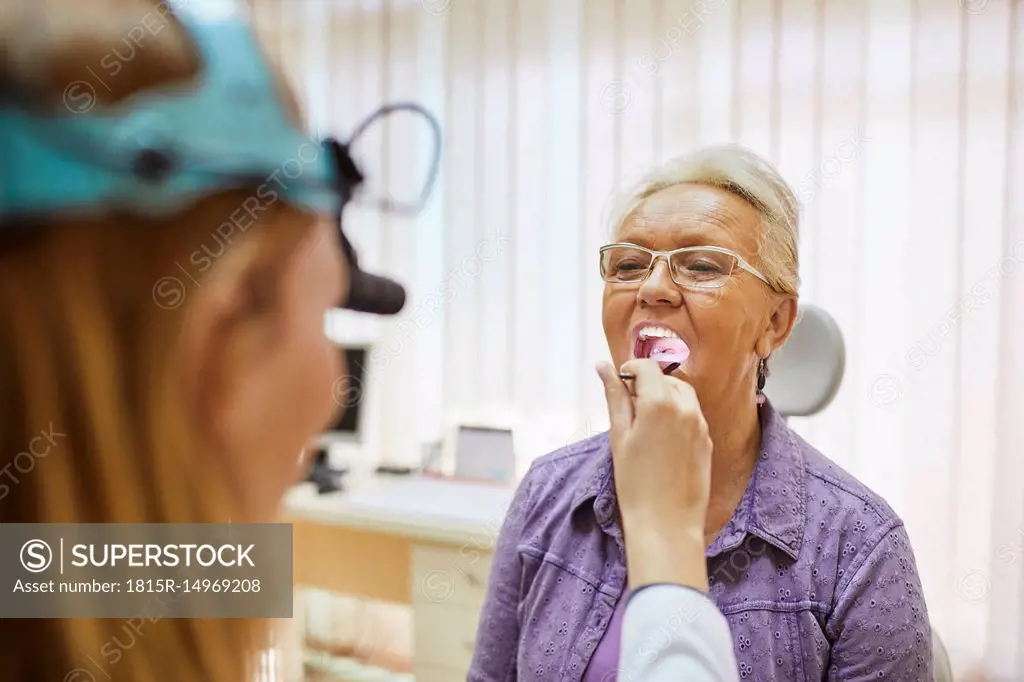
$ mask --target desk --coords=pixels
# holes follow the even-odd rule
[[[509,487],[404,476],[360,476],[346,481],[346,491],[318,496],[312,483],[294,487],[285,499],[284,520],[293,524],[295,580],[296,586],[311,587],[412,606],[414,628],[413,669],[417,682],[447,682],[465,678],[472,654],[494,544],[515,489]]]

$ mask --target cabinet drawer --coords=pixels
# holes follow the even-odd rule
[[[482,551],[468,542],[464,547],[438,547],[423,545],[414,545],[412,553],[412,578],[411,593],[414,606],[422,602],[439,604],[446,603],[477,608],[483,603],[489,571],[491,566],[492,554]]]
[[[415,682],[465,682],[468,670],[464,670],[422,663],[414,665]]]
[[[463,680],[469,667],[474,652],[480,613],[480,608],[463,607],[451,604],[435,604],[425,603],[416,606],[414,612],[414,658],[416,662],[462,671]]]

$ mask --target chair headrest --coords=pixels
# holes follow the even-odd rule
[[[821,412],[832,400],[840,387],[845,367],[845,347],[841,331],[833,318],[822,308],[809,304],[800,306],[800,314],[788,341],[772,355],[769,363],[770,371],[764,391],[777,411],[786,418],[808,416]]]

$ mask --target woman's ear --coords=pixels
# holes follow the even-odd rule
[[[798,298],[791,296],[781,296],[773,302],[762,334],[757,343],[756,350],[758,355],[763,358],[767,357],[783,345],[791,333],[798,318]]]
[[[183,326],[182,346],[186,386],[194,417],[198,419],[210,446],[222,451],[235,449],[247,438],[254,425],[250,422],[254,412],[248,402],[273,386],[263,384],[271,378],[259,370],[274,356],[276,339],[275,324],[278,278],[257,265],[251,253],[241,253],[248,244],[237,244],[232,264],[221,263],[194,293]]]

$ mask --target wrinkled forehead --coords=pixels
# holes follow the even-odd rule
[[[731,249],[753,261],[759,252],[759,244],[763,231],[761,214],[744,199],[723,189],[707,185],[687,183],[665,188],[644,199],[637,207],[626,215],[614,237],[616,241],[632,242],[652,249],[665,251],[688,246],[711,245]]]

